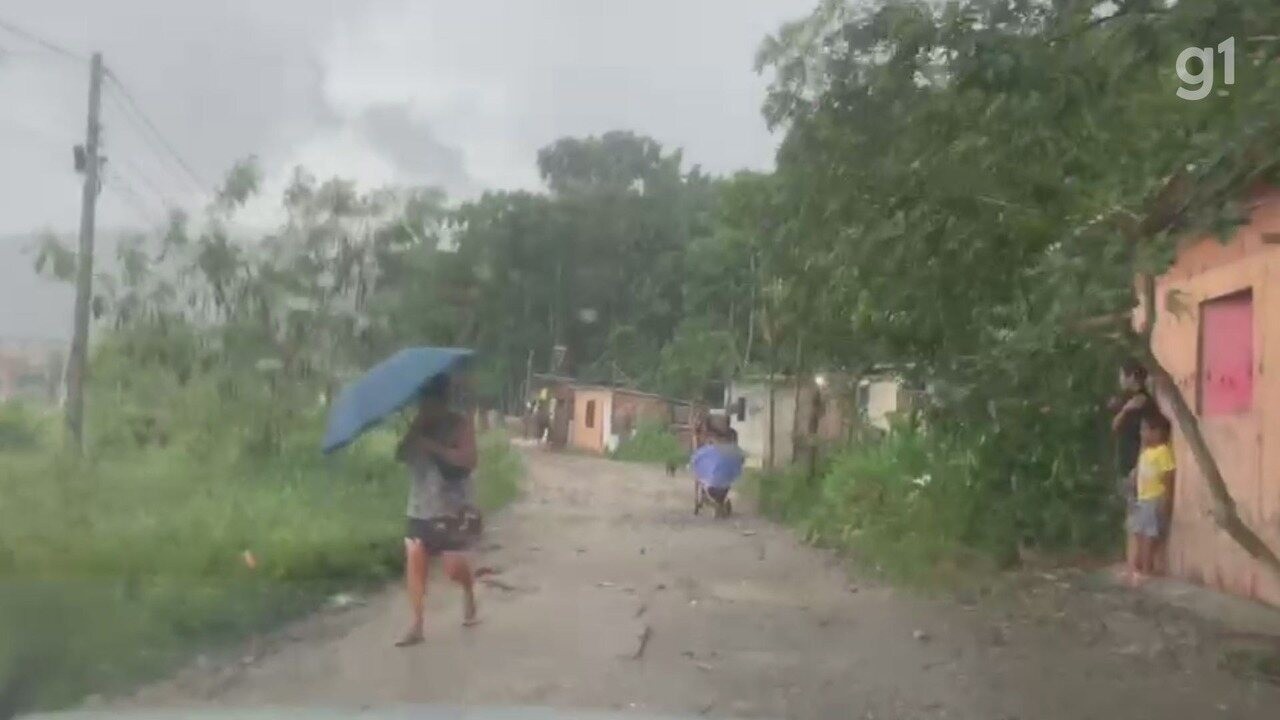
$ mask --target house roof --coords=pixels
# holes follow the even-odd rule
[[[574,378],[566,376],[548,373],[532,373],[530,378],[537,380],[560,382],[568,384],[572,384],[576,382]]]
[[[574,390],[601,391],[610,392],[660,400],[674,404],[685,405],[691,404],[689,401],[619,385],[611,385],[604,383],[596,383],[580,381],[572,377],[548,373],[534,373],[530,376],[535,380],[567,384]]]

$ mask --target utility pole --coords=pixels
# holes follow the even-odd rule
[[[94,53],[91,61],[86,139],[82,155],[77,148],[77,165],[83,159],[84,180],[78,245],[76,291],[73,334],[67,367],[67,404],[65,409],[69,443],[74,451],[83,452],[84,392],[86,374],[90,311],[92,293],[93,256],[96,200],[100,189],[100,160],[99,155],[101,86],[104,72],[101,53]]]

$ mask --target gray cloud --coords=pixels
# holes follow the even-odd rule
[[[765,83],[750,68],[760,38],[813,6],[817,0],[651,0],[641,4],[590,0],[252,0],[9,0],[0,7],[0,17],[82,53],[99,50],[155,124],[207,185],[214,185],[236,159],[254,153],[262,159],[268,178],[282,184],[294,164],[308,165],[318,176],[343,175],[368,186],[399,182],[436,182],[463,196],[488,188],[536,188],[535,151],[558,137],[629,128],[685,150],[686,161],[714,172],[771,165],[775,145],[759,115]],[[73,235],[79,212],[80,178],[71,167],[71,146],[83,139],[87,68],[0,31],[0,138],[0,303],[0,307],[47,315],[20,324],[24,331],[64,327],[63,313],[33,302],[29,263],[12,261],[15,234],[48,227]],[[117,228],[157,222],[170,202],[197,209],[204,198],[124,108],[120,94],[110,88],[104,106],[104,145],[111,167],[99,204],[100,227]],[[14,331],[13,312],[0,310],[0,336]],[[266,196],[263,213],[278,212],[278,202]]]
[[[408,178],[419,179],[427,184],[438,185],[452,191],[464,193],[471,188],[471,180],[466,171],[463,150],[440,141],[428,123],[414,116],[411,106],[407,103],[389,104],[376,104],[365,109],[360,119],[361,126],[371,145],[401,173]]]

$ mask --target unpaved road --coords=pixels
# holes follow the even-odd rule
[[[286,630],[261,659],[232,667],[193,667],[124,701],[132,707],[362,707],[409,703],[549,706],[688,716],[806,718],[959,718],[976,720],[1277,718],[1280,694],[1274,686],[1236,679],[1217,669],[1218,655],[1202,647],[1194,629],[1114,590],[1081,591],[1053,579],[972,608],[851,578],[834,557],[798,543],[790,531],[749,515],[722,522],[692,515],[687,477],[670,478],[653,468],[529,450],[524,498],[492,519],[480,563],[501,571],[480,588],[482,626],[461,628],[459,594],[434,569],[429,590],[427,642],[406,650],[391,646],[406,622],[399,588],[392,588],[351,609],[321,613]]]

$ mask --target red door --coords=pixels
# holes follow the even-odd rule
[[[1253,392],[1253,317],[1251,290],[1204,302],[1202,306],[1201,325],[1201,360],[1199,372],[1199,385],[1202,416],[1238,414],[1252,408]]]

